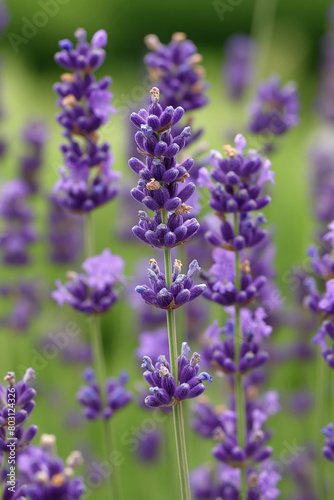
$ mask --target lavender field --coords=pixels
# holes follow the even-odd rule
[[[283,0],[225,0],[160,3],[74,0],[0,1],[0,497],[4,500],[165,500],[172,498],[184,500],[332,500],[334,485],[334,140],[334,5],[324,0],[314,5]]]

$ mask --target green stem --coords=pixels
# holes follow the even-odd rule
[[[241,328],[240,307],[235,306],[235,336],[234,340],[235,358],[235,363],[237,367],[237,371],[235,377],[235,404],[237,416],[237,434],[239,446],[244,449],[246,442],[246,431],[245,408],[244,394],[242,377],[238,367],[240,362],[240,351],[243,337]],[[246,472],[245,467],[241,467],[241,491],[240,500],[246,500],[247,495],[246,476]],[[235,257],[236,287],[240,289],[241,287],[240,260],[240,254],[236,250]],[[238,214],[234,213],[234,231],[236,237],[239,233]]]
[[[321,450],[323,445],[323,437],[321,433],[321,430],[327,422],[324,419],[325,381],[326,383],[326,365],[321,353],[320,347],[317,349],[316,370],[316,384],[315,391],[316,389],[315,400],[315,433],[316,457],[316,465],[315,469],[316,479],[316,488],[317,498],[321,499],[325,499],[325,471],[324,462],[322,458]]]
[[[270,56],[271,44],[273,36],[277,0],[255,0],[251,30],[251,34],[252,38],[256,39],[261,50],[259,64],[258,63],[259,68],[258,77],[261,79],[265,74]]]
[[[104,389],[107,378],[107,372],[104,354],[100,318],[97,314],[94,314],[89,321],[91,341],[93,348],[95,369],[98,382],[101,389],[101,398],[103,403],[104,395]],[[112,458],[112,453],[114,449],[114,442],[112,430],[110,423],[108,420],[103,419],[102,436],[102,440],[104,444],[104,451],[107,462],[109,465]],[[89,213],[86,220],[86,253],[87,257],[94,255],[95,249],[94,241],[95,243],[92,215],[93,214]],[[118,468],[114,466],[113,473],[108,477],[109,481],[110,499],[115,500],[119,500],[120,496],[120,483],[119,479]]]
[[[178,467],[179,473],[181,500],[191,500],[190,486],[185,436],[182,408],[182,402],[180,402],[173,406],[173,417],[174,429]],[[171,372],[177,384],[178,381],[178,361],[177,338],[176,331],[175,310],[167,310],[167,323],[170,358],[170,362]],[[164,251],[165,275],[167,288],[169,288],[172,282],[172,270],[171,253],[170,249],[165,248]],[[167,211],[162,209],[162,221],[165,225],[167,222]]]

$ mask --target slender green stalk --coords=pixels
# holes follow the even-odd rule
[[[98,382],[101,388],[101,398],[103,402],[103,388],[107,379],[107,372],[103,348],[100,317],[96,314],[94,314],[89,322],[91,341],[93,348],[95,369]],[[102,438],[104,445],[105,456],[108,464],[110,463],[113,450],[114,450],[114,442],[112,428],[108,420],[103,419]],[[89,213],[86,218],[86,232],[85,236],[86,240],[86,253],[87,257],[95,255],[95,248],[94,227],[91,213]],[[109,478],[110,500],[120,500],[120,484],[118,471],[117,467],[114,467],[113,474],[110,474]]]
[[[257,41],[261,51],[258,63],[258,75],[260,79],[265,75],[270,55],[271,46],[274,30],[274,25],[277,1],[278,0],[255,0],[251,30],[251,36]]]
[[[324,461],[322,460],[321,451],[323,444],[323,437],[321,433],[321,430],[327,422],[324,414],[324,402],[327,401],[325,390],[326,380],[326,364],[322,356],[320,348],[318,348],[317,351],[316,367],[315,406],[315,435],[314,440],[316,447],[316,454],[317,454],[315,470],[315,478],[317,499],[325,499],[325,472]]]
[[[97,371],[97,376],[101,389],[104,387],[107,376],[107,372],[104,357],[102,340],[100,319],[98,315],[95,315],[91,324],[91,337],[94,353],[94,360]],[[114,440],[111,426],[109,421],[103,419],[103,439],[105,450],[105,454],[108,463],[110,463],[112,451],[114,450]],[[114,466],[114,472],[109,477],[111,496],[112,500],[118,500],[120,497],[120,484],[118,472],[118,468]],[[101,397],[103,400],[103,393],[101,390]]]
[[[173,406],[173,418],[177,457],[180,485],[181,500],[191,500],[187,454],[186,447],[184,426],[182,408],[182,402],[180,402]],[[176,382],[178,381],[178,361],[177,338],[176,331],[175,310],[167,310],[167,323],[170,359],[171,372]],[[165,272],[167,289],[169,288],[172,282],[172,270],[171,253],[170,249],[164,248],[164,254]],[[167,222],[167,212],[162,209],[162,222],[166,224]]]
[[[240,308],[235,305],[235,335],[234,339],[235,359],[235,363],[237,367],[237,371],[234,379],[235,385],[235,402],[237,417],[237,431],[238,443],[241,448],[244,448],[246,441],[246,431],[245,408],[244,394],[242,377],[238,368],[240,360],[240,350],[243,336],[242,335],[240,315]],[[245,467],[241,467],[241,481],[240,500],[246,500],[247,496],[246,473]],[[240,257],[239,252],[235,251],[235,257],[236,286],[241,288],[240,263]],[[234,231],[235,235],[239,235],[238,214],[234,213]]]

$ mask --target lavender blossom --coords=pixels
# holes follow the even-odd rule
[[[270,170],[271,164],[270,160],[265,160],[254,150],[248,151],[248,154],[243,153],[247,143],[245,138],[239,133],[235,138],[235,147],[228,145],[222,147],[227,157],[223,157],[218,151],[212,151],[210,161],[213,168],[211,175],[205,167],[200,170],[198,180],[200,187],[207,187],[211,195],[209,205],[215,210],[221,214],[238,212],[245,213],[262,209],[270,203],[271,199],[268,195],[262,195],[264,185],[268,182],[274,184],[274,173]]]
[[[200,269],[196,260],[192,261],[189,266],[187,274],[181,274],[181,262],[176,259],[173,267],[172,284],[167,288],[165,275],[161,273],[159,268],[155,259],[151,259],[148,274],[150,286],[145,285],[137,286],[136,290],[141,296],[145,302],[158,308],[167,310],[176,309],[185,304],[195,299],[204,293],[207,285],[195,285],[193,278]]]
[[[83,379],[89,384],[81,387],[77,394],[77,398],[84,408],[84,416],[91,421],[100,418],[107,420],[111,418],[116,411],[128,405],[132,398],[131,394],[125,389],[125,385],[128,379],[128,374],[125,372],[121,372],[118,379],[110,378],[107,379],[102,394],[101,393],[101,388],[95,377],[94,372],[92,368],[87,368],[83,375]]]
[[[4,222],[4,231],[0,236],[0,246],[2,249],[2,259],[6,264],[15,265],[23,265],[29,262],[30,258],[28,251],[31,244],[36,241],[36,234],[33,223],[34,221],[34,215],[27,202],[29,194],[29,189],[26,183],[20,180],[12,180],[3,185],[0,194],[0,216]]]
[[[334,424],[330,423],[323,429],[322,428],[322,432],[325,436],[325,444],[322,451],[326,459],[332,462],[334,462],[334,438],[333,425]]]
[[[191,483],[193,494],[195,499],[215,500],[218,498],[227,498],[230,500],[240,500],[240,470],[225,464],[219,464],[214,470],[208,466],[204,465],[192,471],[191,478]],[[263,462],[257,471],[251,470],[247,473],[247,481],[249,488],[247,496],[247,500],[275,500],[280,496],[280,492],[277,487],[278,482],[281,480],[281,476],[276,472],[274,467],[268,462]]]
[[[243,337],[240,349],[239,363],[236,367],[235,358],[235,323],[234,319],[229,319],[220,331],[217,321],[208,329],[204,339],[205,344],[203,356],[207,363],[216,369],[230,375],[235,374],[238,370],[243,374],[255,369],[264,364],[268,360],[268,355],[265,351],[261,350],[261,344],[264,338],[268,337],[272,333],[272,328],[264,321],[266,315],[263,309],[259,308],[254,311],[242,307],[241,312],[241,329]],[[224,334],[224,338],[220,339],[220,334]]]
[[[138,216],[140,221],[138,225],[133,228],[133,234],[139,239],[153,247],[161,248],[165,247],[170,248],[177,246],[189,240],[199,229],[199,222],[194,218],[184,220],[184,207],[181,207],[180,210],[176,209],[168,218],[167,224],[163,224],[161,213],[159,212],[151,219],[147,213],[143,211],[139,211]]]
[[[231,223],[224,218],[220,222],[220,228],[217,222],[217,227],[213,230],[209,230],[205,235],[208,242],[215,246],[228,249],[229,250],[233,250],[242,251],[245,247],[250,248],[256,246],[263,241],[266,236],[266,231],[260,228],[261,224],[266,222],[264,215],[260,213],[253,217],[250,213],[241,213],[240,218],[239,231],[237,236]]]
[[[321,135],[317,142],[317,146],[311,151],[310,157],[311,161],[310,178],[310,184],[312,192],[312,197],[314,205],[314,210],[316,218],[321,222],[327,224],[332,221],[334,212],[334,170],[333,166],[334,158],[334,151],[330,139],[331,135],[329,133],[329,137]]]
[[[171,248],[187,241],[198,231],[199,225],[196,219],[185,219],[184,215],[189,213],[192,207],[185,204],[195,192],[196,186],[192,182],[186,183],[182,189],[178,186],[184,183],[194,162],[191,158],[186,159],[179,165],[176,160],[176,156],[186,145],[186,138],[191,135],[189,127],[184,128],[179,135],[174,136],[171,128],[181,120],[184,112],[183,108],[179,107],[175,109],[169,105],[164,111],[159,103],[159,90],[155,87],[151,90],[152,98],[152,103],[147,111],[143,109],[136,113],[131,114],[131,121],[139,130],[135,136],[139,153],[146,157],[146,164],[135,158],[131,158],[128,165],[139,177],[138,186],[131,191],[132,196],[150,210],[155,212],[153,219],[143,212],[139,212],[140,224],[133,228],[133,233],[141,240],[153,246]],[[159,212],[165,210],[166,216]]]
[[[16,383],[15,373],[9,371],[5,379],[7,386],[0,384],[0,456],[10,451],[9,445],[15,440],[15,448],[17,452],[26,448],[35,436],[38,430],[36,426],[32,425],[25,429],[24,426],[35,406],[34,398],[37,392],[29,385],[30,380],[36,377],[33,369],[29,368],[26,372],[22,380]],[[12,422],[13,411],[11,406],[15,403],[15,423],[13,423],[15,430],[13,431],[14,435],[7,435],[8,419]]]
[[[151,386],[150,390],[151,394],[145,400],[146,405],[154,408],[159,407],[172,406],[179,403],[181,400],[196,398],[205,391],[204,381],[212,382],[212,377],[206,372],[199,373],[199,363],[201,359],[198,353],[194,353],[189,361],[190,348],[185,341],[182,345],[181,355],[178,358],[178,386],[170,371],[170,366],[165,356],[161,355],[154,367],[151,359],[144,355],[142,367],[147,369],[144,373],[144,378]]]
[[[204,297],[209,300],[217,303],[223,306],[230,306],[235,304],[242,305],[248,305],[253,302],[266,282],[265,276],[258,276],[253,278],[250,272],[249,262],[246,259],[241,266],[241,290],[237,289],[235,282],[235,256],[234,252],[219,248],[215,248],[212,255],[214,263],[207,273],[202,272],[201,277],[206,283],[207,287],[204,293]]]
[[[256,51],[256,45],[252,38],[246,35],[236,34],[229,37],[225,45],[225,58],[223,70],[223,76],[230,98],[234,100],[240,100],[249,86],[253,83],[254,77],[254,62]]]
[[[50,230],[48,236],[50,248],[50,258],[53,262],[60,263],[69,263],[76,262],[81,255],[82,251],[84,235],[83,233],[83,229],[84,222],[82,216],[73,214],[64,208],[59,197],[54,194],[48,197],[50,211],[49,212],[48,221]]]
[[[49,134],[47,127],[43,122],[35,120],[36,121],[31,121],[26,124],[22,132],[22,140],[24,141],[26,148],[25,154],[20,158],[19,172],[19,176],[28,186],[30,193],[36,193],[39,187],[38,175],[43,161],[45,143],[47,142]]]
[[[118,298],[118,294],[115,289],[115,285],[123,280],[124,261],[121,257],[112,254],[109,249],[105,249],[100,255],[90,257],[84,261],[82,266],[84,273],[69,272],[68,276],[70,280],[63,285],[60,280],[56,280],[57,289],[52,294],[53,299],[61,306],[67,303],[77,310],[87,314],[99,314],[108,311]]]
[[[74,33],[78,43],[74,49],[71,40],[63,40],[59,42],[61,51],[55,55],[55,59],[58,64],[70,72],[61,74],[61,82],[56,84],[53,88],[59,97],[57,104],[61,107],[61,111],[57,116],[58,121],[64,129],[64,136],[68,141],[61,146],[65,166],[60,169],[61,179],[55,184],[55,190],[59,195],[64,206],[74,212],[85,213],[113,199],[117,193],[114,183],[119,176],[112,169],[113,158],[108,144],[99,142],[98,130],[109,120],[109,115],[115,113],[115,109],[110,105],[112,94],[108,89],[112,80],[106,76],[97,82],[94,73],[103,63],[105,58],[105,52],[104,48],[107,42],[107,35],[105,31],[101,30],[95,33],[90,43],[86,42],[86,31],[80,28]]]
[[[54,453],[55,440],[55,436],[43,434],[41,438],[42,447],[31,446],[19,455],[18,460],[18,467],[20,474],[20,480],[23,484],[29,498],[33,498],[41,500],[57,500],[61,498],[67,498],[75,500],[81,500],[85,490],[83,480],[81,477],[73,477],[75,472],[74,469],[82,464],[81,452],[72,452],[65,463]]]
[[[250,428],[247,432],[247,436],[244,450],[238,445],[237,438],[236,415],[233,411],[227,410],[223,413],[220,419],[222,431],[220,437],[217,432],[217,440],[219,443],[213,448],[213,455],[219,460],[231,466],[238,466],[242,463],[250,460],[255,463],[261,462],[269,458],[272,454],[272,448],[265,446],[270,434],[263,430],[263,426],[267,419],[266,414],[260,410],[255,409],[251,414],[251,424]]]
[[[258,87],[257,94],[249,109],[250,117],[249,130],[254,133],[270,132],[275,135],[280,135],[299,124],[299,116],[300,106],[298,93],[294,83],[289,83],[282,87],[280,77],[274,76],[267,81],[263,83]]]
[[[0,317],[0,325],[17,332],[23,332],[28,330],[29,326],[40,310],[40,290],[37,282],[26,280],[16,284],[8,284],[5,286],[0,288],[0,297],[4,300],[10,301],[10,306],[8,311],[4,315]]]
[[[320,343],[323,351],[324,347],[323,340],[326,333],[331,336],[330,322],[333,318],[334,314],[334,260],[332,251],[334,247],[333,228],[333,223],[330,223],[328,227],[329,231],[324,234],[322,240],[329,245],[329,252],[327,252],[327,248],[320,254],[317,248],[313,246],[309,248],[308,253],[310,260],[311,270],[318,280],[318,284],[313,276],[309,276],[304,279],[304,283],[307,289],[308,293],[304,300],[304,305],[319,317],[319,319],[327,319],[326,323],[321,327],[318,334],[313,341],[316,343]]]
[[[154,84],[160,88],[161,94],[161,104],[163,109],[169,106],[177,107],[181,106],[186,112],[192,110],[200,108],[207,104],[208,100],[204,93],[208,85],[203,79],[204,71],[200,64],[202,60],[202,56],[197,53],[197,49],[191,40],[187,39],[184,33],[177,32],[173,34],[171,42],[167,45],[162,44],[156,35],[146,35],[145,42],[148,48],[153,51],[146,55],[144,62],[148,68],[151,79]]]
[[[155,431],[156,432],[151,432],[145,435],[143,440],[141,432],[138,437],[139,441],[139,445],[137,451],[136,449],[136,454],[141,463],[143,461],[146,463],[156,463],[158,459],[159,461],[161,448],[161,443],[163,439],[161,432]]]
[[[215,407],[204,397],[198,400],[193,407],[192,428],[204,438],[211,439],[219,442],[222,440],[224,427],[225,412],[231,412],[222,406]],[[262,398],[257,397],[248,399],[246,407],[246,417],[247,431],[250,433],[253,427],[253,415],[255,411],[262,412],[268,418],[276,414],[280,411],[280,405],[279,396],[277,391],[269,390],[260,397]],[[248,393],[250,393],[250,388],[254,389],[254,384],[247,386]]]

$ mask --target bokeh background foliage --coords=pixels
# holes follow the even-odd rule
[[[254,1],[244,0],[224,14],[224,20],[218,15],[215,2],[200,0],[171,0],[167,2],[106,0],[73,0],[58,2],[58,12],[26,42],[13,49],[8,33],[21,36],[27,18],[30,22],[46,2],[11,0],[9,6],[12,17],[7,33],[1,42],[4,61],[2,70],[4,102],[7,116],[2,126],[10,145],[9,153],[1,166],[1,182],[14,176],[20,147],[18,132],[28,116],[40,116],[45,118],[51,130],[43,174],[43,188],[49,191],[57,178],[57,168],[61,161],[58,145],[60,138],[60,128],[53,119],[55,111],[52,83],[58,79],[59,71],[52,59],[59,39],[71,37],[77,26],[85,27],[90,35],[100,28],[108,30],[107,60],[100,73],[112,75],[115,104],[120,110],[103,134],[111,142],[115,156],[115,169],[123,173],[123,186],[132,178],[127,166],[129,136],[127,115],[134,105],[138,105],[147,88],[142,61],[145,50],[143,39],[147,33],[155,32],[163,42],[168,42],[173,31],[184,31],[196,44],[203,55],[209,89],[210,105],[195,113],[196,123],[205,126],[205,139],[212,148],[219,149],[226,141],[230,130],[238,130],[245,121],[245,102],[236,105],[229,102],[221,82],[222,47],[226,38],[234,32],[251,32]],[[276,178],[273,202],[266,212],[267,219],[276,227],[277,260],[277,281],[282,290],[288,308],[291,292],[287,278],[288,269],[304,259],[305,251],[312,238],[312,212],[308,179],[307,154],[313,140],[313,131],[317,124],[312,110],[316,92],[319,61],[319,48],[329,2],[320,0],[316,3],[302,0],[279,0],[270,52],[263,74],[279,73],[284,80],[296,79],[300,90],[302,105],[301,124],[286,137],[273,162]],[[74,396],[80,383],[81,366],[70,366],[60,363],[60,356],[43,355],[39,340],[49,332],[59,332],[67,321],[73,321],[81,328],[83,337],[88,337],[87,323],[66,308],[59,310],[48,297],[50,288],[57,277],[64,277],[66,267],[55,267],[48,262],[45,244],[41,241],[35,246],[33,266],[23,272],[26,276],[39,276],[45,291],[45,308],[26,335],[1,330],[0,335],[0,359],[1,373],[14,369],[19,371],[34,362],[36,366],[38,394],[33,420],[43,432],[57,434],[59,454],[65,457],[74,447],[87,447],[98,457],[101,453],[101,438],[98,427],[82,422]],[[131,437],[145,425],[151,414],[133,405],[116,417],[116,435],[121,438],[116,446],[124,462],[119,468],[123,481],[125,498],[166,499],[171,497],[168,487],[172,474],[163,462],[149,466],[140,464],[131,451],[136,443]],[[140,368],[133,352],[137,344],[138,327],[135,316],[125,296],[103,320],[103,334],[109,374],[116,374],[121,369],[129,369],[133,381],[140,378]],[[128,209],[118,200],[94,213],[98,251],[108,246],[126,260],[126,275],[132,281],[139,256],[148,256],[144,245],[134,247],[119,240],[117,230],[120,212]],[[286,443],[302,442],[311,425],[306,419],[302,424],[284,410],[270,421],[275,431],[273,441],[276,456],[286,449]],[[269,384],[288,398],[293,389],[301,384],[312,384],[312,375],[301,366],[287,364],[283,370],[275,370]],[[210,458],[210,445],[187,429],[191,468]],[[46,203],[39,199],[36,203],[40,232],[46,234]],[[273,335],[273,342],[284,342],[295,334],[288,326]],[[18,271],[1,266],[1,281],[20,279]],[[207,394],[218,402],[222,385],[218,382],[207,389]],[[103,488],[92,492],[90,497],[99,500],[106,498]],[[286,479],[282,486],[282,499],[290,485]],[[266,30],[266,19],[262,15],[259,28]],[[127,215],[135,223],[137,216],[135,212]]]

